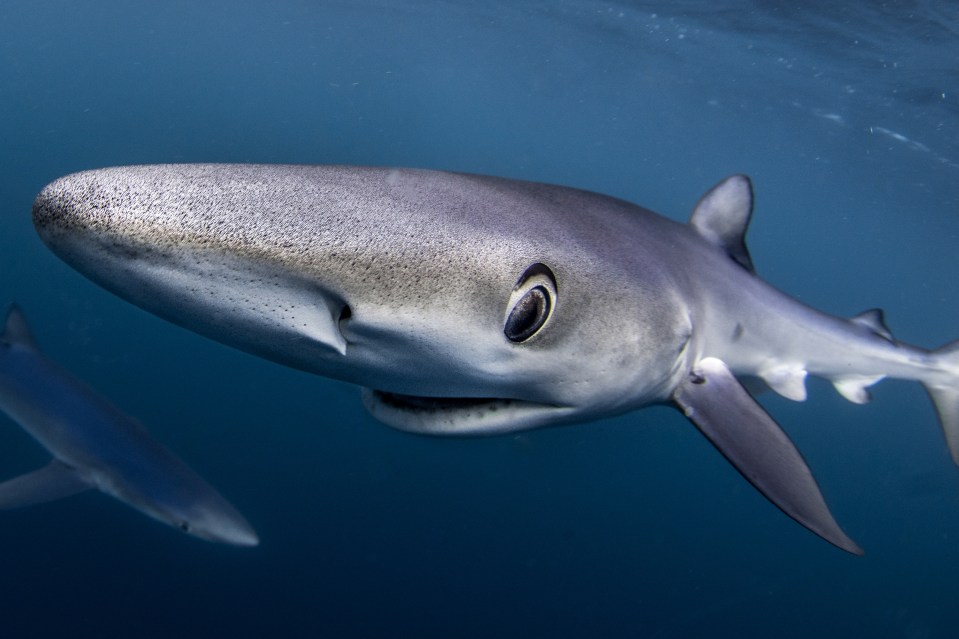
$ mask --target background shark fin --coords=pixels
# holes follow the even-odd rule
[[[725,179],[705,194],[696,205],[688,224],[703,238],[726,251],[732,259],[751,272],[756,272],[746,246],[745,235],[751,218],[753,207],[753,193],[751,183],[748,177],[743,175],[734,175]]]
[[[0,483],[0,509],[9,509],[52,501],[79,493],[92,488],[75,470],[55,459],[49,464],[39,469],[4,482]]]
[[[36,345],[34,339],[24,316],[18,305],[14,304],[9,307],[2,336],[5,341],[22,345],[34,350],[36,350]]]
[[[675,391],[673,399],[681,410],[751,484],[786,514],[827,541],[853,554],[863,555],[861,548],[843,532],[833,517],[807,464],[787,435],[739,383],[723,362],[714,358],[706,358],[698,363],[695,370]]]

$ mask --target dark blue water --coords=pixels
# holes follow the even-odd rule
[[[272,365],[176,328],[106,293],[57,260],[36,238],[29,216],[32,198],[44,184],[67,172],[115,164],[198,161],[344,163],[442,168],[569,184],[631,199],[683,220],[702,192],[727,174],[746,171],[754,179],[758,202],[749,242],[760,275],[810,304],[843,316],[881,305],[897,338],[932,348],[959,336],[959,11],[953,3],[918,2],[836,7],[829,3],[723,2],[400,2],[370,0],[310,2],[6,2],[0,9],[0,298],[22,304],[45,351],[135,415],[229,497],[255,525],[263,542],[254,550],[218,546],[186,537],[96,493],[0,515],[0,631],[3,637],[338,636],[347,637],[954,637],[959,620],[959,471],[950,463],[929,402],[917,385],[885,381],[867,406],[853,406],[816,380],[804,405],[769,396],[763,400],[808,458],[840,523],[868,551],[864,559],[846,555],[806,532],[762,499],[679,414],[662,407],[582,426],[477,440],[426,439],[394,432],[365,415],[355,388]],[[5,417],[0,420],[0,476],[12,476],[45,463],[46,454]]]

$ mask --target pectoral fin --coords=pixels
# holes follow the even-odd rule
[[[722,361],[707,357],[698,363],[692,375],[677,388],[672,398],[680,409],[749,482],[782,511],[819,536],[840,548],[854,554],[863,555],[861,548],[843,532],[833,517],[805,460],[786,434],[740,384]]]
[[[49,464],[34,471],[0,483],[0,509],[11,509],[56,500],[82,492],[93,487],[74,470],[56,459]]]

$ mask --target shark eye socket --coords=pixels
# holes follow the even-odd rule
[[[504,327],[504,333],[510,341],[519,343],[527,341],[541,330],[549,320],[555,304],[556,286],[552,272],[544,264],[536,263],[526,269],[514,288],[509,301],[509,308]]]

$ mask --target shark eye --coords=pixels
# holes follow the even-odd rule
[[[542,264],[536,263],[527,268],[516,284],[510,297],[504,329],[504,333],[510,341],[520,343],[528,340],[540,331],[549,319],[555,305],[556,293],[555,279],[549,268]]]
[[[191,531],[191,527],[189,523],[185,521],[181,521],[179,525],[180,530],[184,532],[188,533]]]
[[[505,334],[511,341],[518,342],[526,341],[541,328],[549,314],[551,304],[548,295],[543,287],[538,286],[529,290],[515,305],[508,316],[504,330]]]

